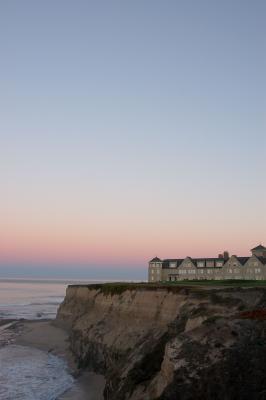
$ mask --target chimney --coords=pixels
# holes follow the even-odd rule
[[[224,260],[228,260],[229,258],[229,252],[228,251],[224,251],[223,256]]]

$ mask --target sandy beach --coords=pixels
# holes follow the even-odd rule
[[[9,325],[8,329],[13,330],[17,333],[13,342],[18,345],[35,347],[43,351],[51,353],[65,360],[68,364],[70,373],[76,378],[75,382],[72,388],[58,397],[58,400],[103,400],[103,392],[105,381],[103,376],[90,372],[86,372],[81,373],[77,369],[72,355],[69,349],[68,338],[68,334],[60,328],[53,325],[53,321],[19,321]]]

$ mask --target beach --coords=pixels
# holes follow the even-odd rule
[[[33,348],[40,350],[47,354],[48,353],[60,358],[67,363],[70,374],[75,378],[72,387],[64,393],[57,397],[57,400],[103,400],[103,391],[105,383],[104,377],[91,372],[86,371],[82,373],[77,369],[73,356],[69,350],[68,335],[66,331],[54,325],[53,321],[49,320],[41,320],[35,321],[1,321],[1,325],[0,328],[6,328],[1,333],[5,332],[4,338],[5,336],[6,343],[1,343],[7,345],[9,344]]]

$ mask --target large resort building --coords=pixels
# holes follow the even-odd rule
[[[194,280],[224,280],[228,279],[251,280],[266,280],[266,248],[261,245],[251,249],[251,256],[247,257],[239,257],[235,255],[229,256],[228,251],[221,254],[216,258],[196,258],[187,257],[184,259],[166,259],[162,260],[157,257],[153,258],[149,263],[148,280],[150,282],[171,281]]]

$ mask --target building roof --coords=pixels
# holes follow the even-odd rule
[[[195,260],[195,262],[208,261],[225,261],[224,258],[218,257],[216,258],[196,258],[192,259],[192,258],[190,259],[194,262]]]
[[[179,267],[184,260],[185,259],[166,259],[164,260],[163,261],[162,268],[169,268],[169,264],[172,263],[176,263],[177,267]]]
[[[262,264],[266,265],[266,258],[264,257],[257,257],[260,261]]]
[[[203,263],[210,262],[215,262],[220,261],[224,263],[225,265],[228,260],[220,257],[214,258],[194,258],[188,257],[193,264],[197,267],[197,263],[200,262],[205,262]],[[178,268],[182,263],[185,259],[166,259],[162,260],[162,268],[166,269],[170,268],[170,263],[176,263],[176,267],[174,268]],[[246,263],[250,258],[251,257],[239,257],[235,256],[241,265],[245,265]],[[260,257],[256,257],[264,264],[266,264],[266,258]]]
[[[266,248],[260,244],[260,245],[257,246],[251,249],[251,251],[256,250],[266,250]]]
[[[225,257],[209,258],[194,258],[188,257],[180,259],[164,259],[162,260],[156,256],[149,262],[158,262],[162,263],[162,268],[165,269],[171,269],[170,264],[175,264],[174,268],[172,269],[178,269],[183,262],[187,259],[189,259],[194,266],[198,268],[204,268],[209,267],[214,268],[216,267],[216,262],[218,261],[223,262],[223,266],[227,263],[228,259],[223,258]],[[251,257],[242,257],[234,256],[243,267]],[[266,252],[266,247],[260,244],[252,249],[251,250],[251,251],[256,250],[265,250]],[[263,265],[266,265],[266,257],[255,256]],[[199,267],[197,263],[202,262],[204,263],[204,267],[203,266]],[[207,267],[207,262],[213,262],[213,266],[209,266]]]
[[[237,257],[236,255],[237,260],[239,261],[241,265],[243,265],[248,261],[250,257]]]
[[[218,258],[199,258],[191,259],[191,260],[196,267],[197,265],[197,263],[200,262],[205,262],[203,263],[210,262],[225,262],[224,258],[216,257]]]
[[[161,262],[162,260],[160,258],[156,257],[154,258],[149,262]]]
[[[169,268],[170,263],[176,263],[176,268],[178,268],[182,263],[185,259],[167,259],[163,260],[162,268]],[[223,261],[225,262],[224,258],[194,258],[188,257],[195,266],[197,266],[197,262],[215,261]]]

